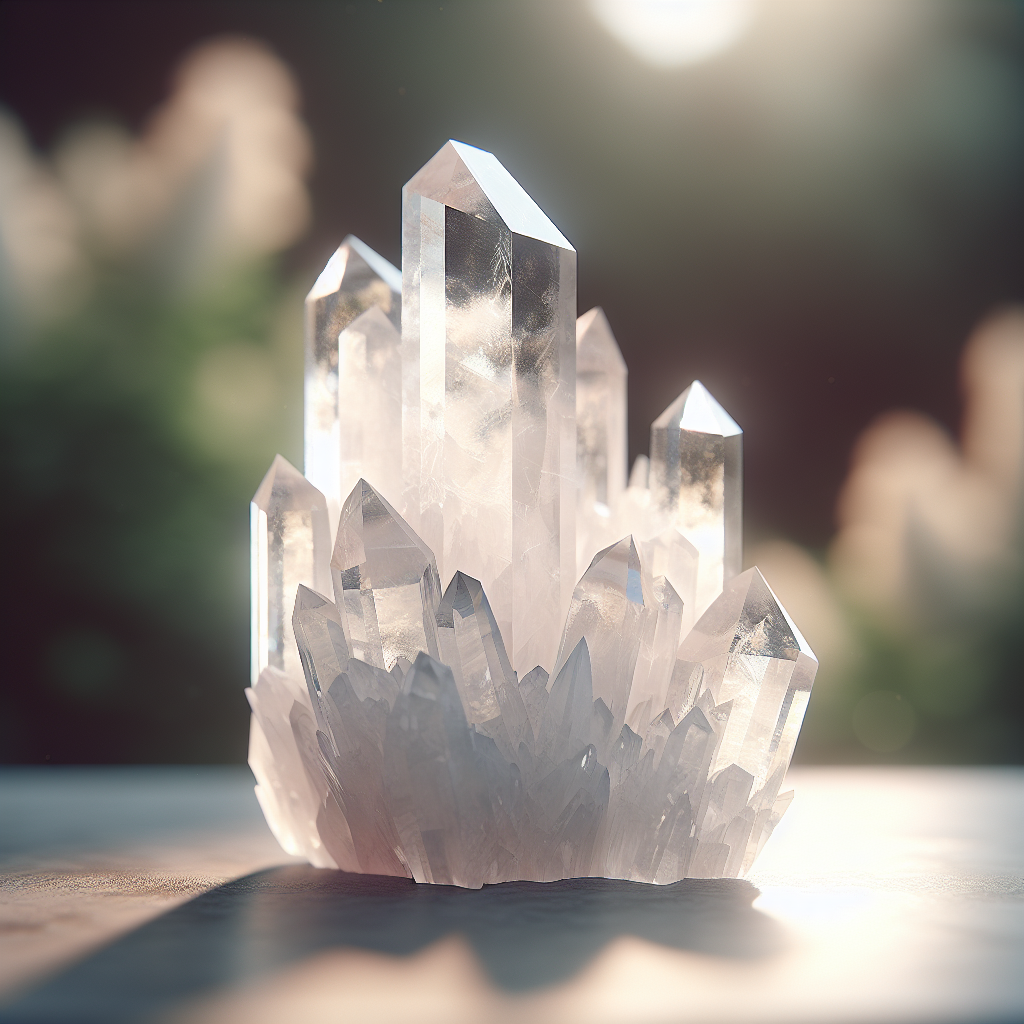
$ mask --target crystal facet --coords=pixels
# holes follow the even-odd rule
[[[352,439],[339,435],[339,334],[371,307],[379,307],[397,330],[400,324],[401,302],[401,274],[394,266],[354,236],[349,235],[335,252],[307,296],[305,304],[304,455],[305,476],[327,497],[332,533],[336,529],[341,502],[352,486],[354,479],[345,486],[341,478],[341,460],[353,458],[345,454]],[[361,400],[357,407],[369,417],[375,411],[372,406],[363,410]]]
[[[328,589],[330,539],[326,498],[286,460],[278,454],[257,490],[250,505],[252,646],[251,669],[253,685],[268,664],[297,679],[301,674],[291,624],[291,611],[299,584]]]
[[[818,662],[757,569],[740,574],[742,432],[697,381],[653,424],[650,457],[638,457],[626,486],[625,364],[600,308],[579,318],[574,345],[575,252],[491,154],[450,142],[406,186],[403,203],[403,334],[396,333],[398,284],[393,268],[352,238],[335,255],[308,299],[307,468],[330,491],[326,496],[278,456],[252,502],[253,675],[250,756],[262,809],[283,848],[321,866],[474,887],[501,881],[601,875],[663,884],[689,877],[737,876],[746,872],[793,797],[781,792]],[[332,499],[337,527],[332,557],[327,516]]]
[[[461,570],[481,580],[516,670],[553,666],[561,620],[575,579],[575,250],[492,154],[451,141],[406,184],[403,194],[403,330],[406,502],[412,523],[437,557],[442,580]]]
[[[697,591],[694,613],[699,616],[721,590],[725,582],[739,573],[742,563],[742,430],[699,381],[694,381],[655,421],[651,429],[650,486],[653,501],[699,552]]]

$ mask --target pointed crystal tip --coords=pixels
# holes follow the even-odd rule
[[[401,272],[386,259],[351,233],[342,242],[332,255],[309,292],[306,301],[316,300],[334,294],[342,287],[346,277],[353,272],[352,262],[360,262],[385,282],[389,289],[396,293],[401,293]]]
[[[278,453],[274,459],[270,467],[253,496],[252,503],[262,510],[267,512],[273,504],[279,511],[316,510],[326,510],[326,500],[321,492],[308,481],[297,468]]]
[[[597,306],[578,317],[576,326],[577,372],[586,371],[592,367],[607,372],[613,370],[625,374],[627,368],[614,334],[602,308]]]
[[[801,654],[818,661],[812,650],[756,566],[727,581],[722,593],[702,615],[680,647],[679,658],[696,661],[707,657],[706,648],[709,643],[718,648],[724,643],[730,653],[793,660]]]
[[[533,238],[575,252],[571,245],[537,204],[492,153],[451,139],[405,186],[407,190],[459,210],[491,220],[496,216],[514,233]]]
[[[679,395],[654,422],[651,429],[665,429],[673,426],[680,429],[717,435],[725,437],[741,434],[742,429],[710,393],[699,380],[696,380]]]

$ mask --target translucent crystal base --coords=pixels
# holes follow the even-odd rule
[[[632,544],[613,546],[597,556],[576,589],[553,679],[539,666],[519,681],[513,669],[480,583],[458,572],[440,600],[416,581],[437,579],[428,551],[401,541],[414,535],[373,488],[361,482],[342,513],[343,525],[356,504],[377,518],[359,539],[363,564],[341,570],[370,619],[378,607],[376,587],[359,585],[356,577],[397,580],[405,570],[415,595],[398,601],[412,612],[407,622],[391,608],[391,624],[414,645],[423,644],[423,610],[433,608],[431,646],[445,661],[424,652],[381,657],[385,646],[396,652],[402,641],[374,639],[367,659],[351,658],[341,615],[334,601],[300,585],[292,623],[306,680],[267,666],[250,692],[254,718],[250,757],[265,815],[285,849],[318,865],[471,887],[515,879],[547,880],[592,875],[665,883],[685,877],[739,876],[747,870],[793,796],[780,793],[817,663],[756,568],[734,578],[694,627],[672,661],[639,655],[660,613]]]

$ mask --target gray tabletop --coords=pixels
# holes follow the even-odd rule
[[[143,1021],[260,1024],[264,1022],[574,1022],[766,1021],[791,1022],[987,1022],[1024,1020],[1024,771],[1013,769],[796,769],[790,774],[798,797],[747,880],[689,880],[662,887],[595,879],[550,884],[514,883],[474,891],[312,869],[283,855],[261,819],[247,770],[228,768],[45,769],[0,770],[0,1021],[9,1024]]]

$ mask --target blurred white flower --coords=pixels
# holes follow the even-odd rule
[[[842,587],[860,603],[884,616],[915,620],[925,602],[955,608],[984,602],[995,581],[1006,573],[1015,557],[1013,544],[1020,511],[1021,458],[1024,433],[1024,316],[1018,311],[1005,314],[982,325],[966,347],[962,366],[966,404],[962,452],[939,425],[921,413],[901,412],[886,414],[869,426],[856,445],[852,467],[838,502],[839,531],[831,550],[831,564]]]
[[[200,45],[182,61],[171,97],[153,116],[139,140],[108,124],[83,125],[69,135],[55,154],[56,167],[89,237],[104,250],[121,254],[150,244],[160,247],[164,271],[185,282],[200,282],[218,268],[241,259],[277,251],[296,240],[308,224],[310,208],[304,179],[312,158],[308,131],[297,113],[298,93],[290,71],[264,45],[248,39],[219,39]]]
[[[962,435],[965,458],[1002,491],[1011,503],[1020,501],[1024,470],[1024,309],[1013,308],[994,315],[980,325],[971,338],[965,350],[962,363],[962,378],[967,401]]]
[[[42,316],[62,310],[77,290],[83,266],[78,244],[77,227],[73,209],[48,168],[35,157],[20,127],[12,117],[0,110],[0,305],[16,315]]]

